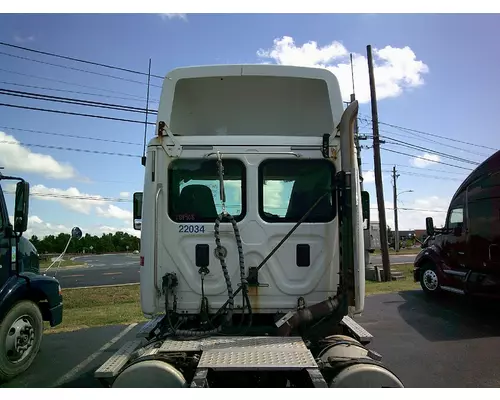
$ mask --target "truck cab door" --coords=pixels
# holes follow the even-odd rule
[[[488,175],[471,184],[468,189],[468,221],[469,231],[467,247],[467,251],[469,255],[469,266],[478,276],[473,273],[471,286],[476,292],[489,293],[497,293],[500,289],[500,172],[496,172]],[[487,279],[479,275],[487,274]]]
[[[467,238],[467,231],[465,215],[465,192],[464,192],[454,200],[450,206],[446,222],[446,232],[442,238],[442,255],[444,263],[448,268],[455,270],[462,270],[467,268],[467,254],[466,250]]]

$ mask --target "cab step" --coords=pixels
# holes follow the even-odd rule
[[[345,326],[354,337],[357,340],[364,345],[369,344],[373,340],[373,336],[366,330],[349,316],[345,316],[340,323]]]
[[[151,334],[158,324],[165,316],[166,315],[160,314],[143,325],[139,331],[136,336],[138,338],[146,338]]]
[[[141,339],[131,341],[127,342],[112,356],[99,368],[95,372],[94,376],[98,379],[114,378],[116,376],[129,360],[131,356],[137,348],[141,345],[142,341]]]

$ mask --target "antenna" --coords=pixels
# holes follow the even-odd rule
[[[147,85],[147,92],[146,107],[145,126],[144,130],[143,147],[143,155],[141,159],[141,163],[144,167],[146,164],[146,152],[145,154],[146,149],[147,129],[148,125],[148,121],[149,101],[150,86],[151,68],[151,57],[149,60],[148,76]]]
[[[352,83],[353,91],[353,95],[355,95],[355,91],[354,76],[353,61],[353,57],[351,52],[350,54],[350,63],[351,67]]]

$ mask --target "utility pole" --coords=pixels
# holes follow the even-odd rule
[[[382,261],[385,281],[391,281],[391,276],[390,263],[388,249],[387,227],[385,209],[381,166],[380,145],[377,107],[376,90],[373,66],[372,50],[371,45],[367,45],[367,53],[369,76],[370,83],[371,103],[372,116],[373,138],[374,166],[376,193],[378,207],[380,230]]]
[[[395,234],[394,239],[395,237],[395,251],[399,253],[399,240],[398,219],[398,206],[397,185],[397,179],[399,176],[396,171],[396,166],[393,166],[392,176],[393,182],[393,192],[394,212],[394,216]]]

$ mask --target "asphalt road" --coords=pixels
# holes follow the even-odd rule
[[[70,288],[94,286],[139,283],[139,256],[130,254],[109,254],[107,255],[92,255],[75,258],[75,261],[80,261],[89,265],[85,268],[72,268],[68,269],[62,268],[58,270],[54,267],[47,274],[57,277],[63,288]],[[402,255],[390,255],[391,264],[413,262],[415,255]],[[373,264],[381,264],[381,255],[370,255],[370,262]]]
[[[391,265],[392,264],[411,263],[415,260],[416,256],[416,254],[400,254],[396,255],[391,255],[389,256]],[[370,255],[370,263],[373,264],[382,264],[382,260],[381,255]]]
[[[428,299],[420,290],[398,294],[376,295],[367,297],[364,316],[356,319],[376,337],[370,347],[382,354],[384,363],[401,379],[406,387],[452,388],[457,387],[500,387],[500,352],[496,351],[500,346],[500,304],[467,301],[460,297],[449,295],[436,300]],[[45,335],[41,351],[31,368],[15,380],[8,383],[3,387],[101,387],[93,377],[93,372],[127,340],[133,338],[139,327],[135,327],[114,343],[109,344],[110,340],[117,337],[128,326],[111,326],[83,330],[75,332]]]
[[[130,254],[110,254],[108,255],[94,255],[79,257],[75,258],[75,261],[88,264],[86,268],[61,268],[58,270],[54,267],[50,269],[47,275],[55,276],[59,281],[62,288],[69,288],[93,286],[135,283],[139,283],[139,256]]]

